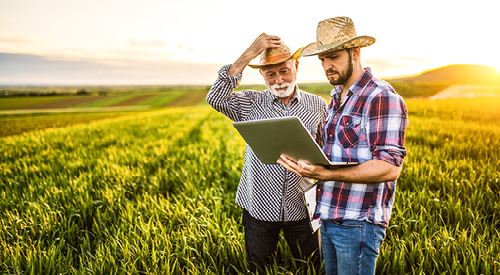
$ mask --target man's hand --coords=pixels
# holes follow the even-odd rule
[[[264,33],[257,37],[246,51],[232,64],[227,73],[228,75],[233,76],[240,74],[249,63],[252,60],[260,54],[267,48],[278,48],[281,44],[281,39],[277,36],[271,36]]]
[[[258,36],[246,51],[246,53],[248,53],[251,58],[249,61],[256,57],[266,49],[269,48],[276,48],[280,46],[281,44],[281,39],[277,36],[271,36],[264,33],[262,33],[259,37]]]
[[[328,173],[328,169],[321,165],[313,165],[301,160],[296,162],[284,155],[281,155],[277,162],[279,164],[283,167],[290,171],[295,173],[300,176],[320,180],[327,180],[323,177]]]

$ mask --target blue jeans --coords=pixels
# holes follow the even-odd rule
[[[319,270],[321,263],[319,244],[319,229],[313,234],[310,227],[308,218],[299,221],[283,222],[268,222],[259,220],[252,217],[247,210],[243,209],[243,216],[242,220],[245,232],[244,233],[246,256],[250,271],[256,273],[258,269],[263,272],[266,265],[269,265],[277,254],[278,243],[280,238],[281,229],[294,258],[307,260],[310,256],[315,269]]]
[[[321,245],[325,266],[326,274],[374,274],[376,261],[379,251],[381,245],[385,236],[385,227],[367,222],[350,220],[336,221],[321,220]]]

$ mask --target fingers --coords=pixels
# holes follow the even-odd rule
[[[277,163],[281,165],[284,168],[300,176],[301,176],[300,172],[295,169],[296,165],[295,163],[286,158],[282,157],[279,157],[281,158],[277,160]]]
[[[302,168],[295,163],[295,162],[284,155],[281,155],[277,162],[279,164],[286,169],[290,171],[295,173],[300,176],[303,176],[300,168]]]
[[[280,37],[273,35],[267,35],[266,33],[262,33],[258,38],[271,40],[275,40],[280,41],[281,39]]]
[[[285,155],[281,155],[277,162],[279,164],[286,169],[300,176],[305,177],[316,179],[322,179],[321,170],[322,165],[313,165],[305,161],[300,160],[296,162],[290,159]]]
[[[264,41],[268,48],[269,47],[279,47],[281,44],[281,38],[277,37],[279,36],[274,36],[268,35],[264,33],[260,36],[263,36]]]
[[[249,48],[253,49],[259,54],[264,50],[267,48],[275,48],[280,46],[281,44],[281,40],[282,39],[277,36],[273,36],[262,33],[259,37],[258,36]]]

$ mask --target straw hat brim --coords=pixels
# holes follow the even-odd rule
[[[298,50],[289,57],[278,59],[272,61],[265,64],[258,64],[260,65],[254,64],[248,64],[248,66],[254,69],[259,69],[265,66],[277,64],[290,60],[294,59],[298,60],[301,56],[301,52],[302,48],[299,48]]]
[[[372,45],[375,41],[375,38],[368,36],[358,36],[345,41],[331,44],[319,45],[315,42],[311,43],[302,49],[301,54],[303,56],[311,56],[316,55],[327,52],[332,51],[350,48],[364,47]]]

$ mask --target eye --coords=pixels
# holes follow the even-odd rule
[[[330,54],[323,56],[319,57],[319,58],[323,63],[326,60],[334,60],[338,58],[338,55],[336,54]]]

